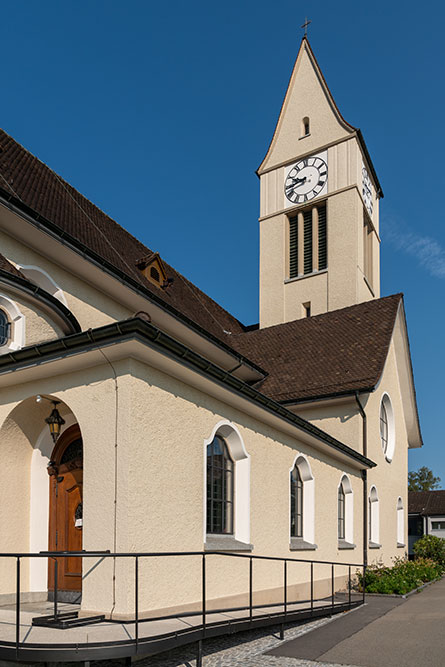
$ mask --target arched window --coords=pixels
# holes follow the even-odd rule
[[[404,514],[403,501],[400,496],[397,501],[397,547],[405,547],[405,525]]]
[[[348,475],[344,474],[341,479],[340,483],[337,490],[337,522],[338,544],[338,549],[352,549],[356,547],[353,541],[353,494],[351,482]]]
[[[300,454],[297,457],[290,471],[290,550],[312,550],[318,548],[314,541],[315,534],[314,487],[314,480],[309,462],[304,455]]]
[[[308,136],[310,133],[310,124],[309,117],[305,117],[302,119],[301,136]]]
[[[25,344],[25,317],[19,309],[16,303],[4,295],[0,295],[0,353],[21,349]]]
[[[387,393],[382,396],[380,407],[380,434],[383,453],[389,463],[392,459],[394,454],[395,444],[395,434],[394,415],[391,401]]]
[[[342,482],[338,489],[338,539],[345,540],[345,494]]]
[[[382,545],[379,544],[379,502],[377,490],[375,486],[372,486],[370,491],[369,498],[369,520],[368,524],[369,532],[369,544],[370,548],[378,548]]]
[[[297,466],[294,467],[291,473],[291,537],[303,537],[303,483]]]
[[[6,314],[3,310],[0,310],[0,346],[6,345],[10,337],[10,324],[8,318]]]
[[[250,457],[246,450],[239,430],[233,423],[223,420],[215,426],[209,438],[204,441],[205,471],[205,479],[204,488],[206,492],[203,498],[204,505],[203,524],[205,550],[251,550],[250,537]]]
[[[225,441],[221,436],[215,436],[212,442],[207,445],[207,534],[233,534],[234,479],[234,464]]]

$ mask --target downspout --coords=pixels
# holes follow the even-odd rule
[[[368,517],[368,512],[367,469],[362,469],[363,493],[363,563],[366,567],[368,563],[368,554],[367,545],[368,537],[367,533]],[[362,420],[362,437],[363,449],[362,454],[367,457],[367,417],[359,398],[358,392],[355,392],[355,397]]]

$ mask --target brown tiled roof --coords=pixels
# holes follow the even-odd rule
[[[154,256],[154,252],[145,246],[8,135],[0,129],[0,190],[54,225],[58,233],[68,235],[136,284],[149,291],[152,295],[267,371],[269,375],[257,388],[279,401],[306,398],[368,388],[376,384],[382,372],[401,295],[379,299],[329,313],[260,330],[245,327],[235,318],[163,260],[163,265],[169,278],[174,280],[166,289],[161,289],[146,279],[136,265],[140,259]],[[4,259],[11,271],[18,271]]]
[[[22,273],[8,260],[1,254],[0,255],[0,270],[5,271],[15,276],[17,276],[27,280],[23,273]]]
[[[28,207],[56,225],[61,231],[68,234],[172,307],[218,338],[225,340],[224,330],[237,333],[244,329],[241,323],[163,260],[163,264],[169,278],[173,278],[172,284],[164,290],[147,280],[136,266],[137,260],[154,253],[77,191],[48,167],[25,149],[4,131],[0,129],[0,189],[17,198]]]
[[[382,373],[392,335],[395,320],[402,294],[391,296],[366,302],[320,315],[253,331],[230,337],[233,347],[266,370],[269,374],[257,388],[277,401],[299,400],[365,389],[375,386]]]
[[[432,515],[445,515],[445,490],[438,490],[434,491],[408,491],[408,512],[411,513],[421,514],[425,516]]]

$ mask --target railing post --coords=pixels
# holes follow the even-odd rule
[[[349,608],[351,608],[351,566],[349,566],[348,569],[348,598]]]
[[[251,556],[249,559],[249,613],[250,623],[252,623],[253,615],[253,560]]]
[[[19,655],[20,633],[20,558],[21,557],[17,556],[16,565],[16,660],[18,660]]]
[[[314,605],[313,594],[314,584],[313,567],[314,565],[312,561],[310,565],[311,565],[310,570],[311,570],[310,577],[310,591],[311,611],[311,615],[313,615],[313,609]]]
[[[334,564],[332,564],[331,567],[331,595],[332,611],[334,608]]]
[[[284,613],[284,619],[286,622],[287,612],[287,562],[288,561],[284,560]],[[284,623],[282,623],[280,627],[280,639],[284,641]]]
[[[363,605],[365,602],[365,591],[366,585],[365,581],[366,575],[366,565],[363,565],[363,578],[362,582],[363,594]]]
[[[54,568],[54,618],[57,619],[58,613],[58,559],[54,558],[55,563]]]
[[[139,558],[137,555],[135,558],[135,642],[136,654],[138,653],[139,633],[139,595],[138,591],[139,587]]]
[[[206,557],[203,553],[202,560],[202,635],[204,639],[206,632]]]

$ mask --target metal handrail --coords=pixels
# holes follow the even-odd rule
[[[283,562],[283,599],[284,617],[280,625],[280,638],[284,639],[284,626],[288,613],[288,574],[287,565],[291,562],[310,564],[310,604],[311,616],[314,612],[314,564],[331,565],[331,607],[333,612],[335,605],[335,566],[348,567],[348,607],[352,607],[351,594],[351,567],[363,569],[363,604],[365,600],[365,587],[366,563],[347,563],[336,561],[312,560],[290,557],[263,556],[248,554],[239,554],[217,551],[152,552],[130,552],[88,551],[81,551],[45,551],[32,553],[22,552],[6,552],[0,553],[0,558],[16,558],[16,630],[15,653],[18,662],[20,653],[20,596],[21,574],[21,560],[25,558],[50,558],[55,560],[54,583],[54,619],[58,619],[58,558],[74,557],[79,558],[95,557],[103,559],[108,558],[135,558],[134,578],[135,584],[135,650],[137,656],[139,647],[139,558],[177,557],[201,556],[201,586],[202,592],[201,611],[197,613],[202,615],[201,636],[198,642],[197,667],[202,666],[202,641],[206,636],[208,616],[206,594],[207,583],[206,574],[206,558],[214,556],[249,559],[249,605],[240,609],[249,609],[249,625],[252,626],[253,618],[253,610],[259,606],[253,604],[253,560],[260,560]],[[187,615],[182,612],[181,616]]]

